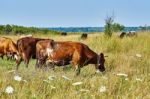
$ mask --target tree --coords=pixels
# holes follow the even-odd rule
[[[12,29],[11,25],[8,24],[5,26],[5,30],[3,30],[7,33],[9,33],[13,30]]]
[[[113,32],[113,24],[114,20],[113,16],[107,16],[107,18],[105,20],[104,32],[106,36],[111,37]]]
[[[4,26],[2,25],[0,25],[0,33],[3,33],[4,29]]]
[[[113,26],[113,32],[118,32],[124,30],[125,27],[122,25],[118,23],[114,23]]]

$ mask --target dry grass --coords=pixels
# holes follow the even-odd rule
[[[106,55],[109,55],[106,59],[106,70],[105,74],[98,74],[94,75],[95,69],[93,65],[89,65],[81,69],[81,74],[78,76],[74,76],[74,70],[68,66],[64,71],[62,67],[57,67],[55,71],[50,70],[45,72],[41,71],[35,71],[34,67],[35,61],[31,59],[30,64],[28,69],[26,69],[24,64],[22,63],[19,69],[19,75],[24,79],[20,82],[14,80],[15,72],[8,72],[15,68],[15,62],[11,61],[1,60],[0,58],[0,98],[3,99],[109,99],[149,99],[150,97],[150,51],[150,33],[144,33],[139,33],[137,37],[135,37],[120,39],[115,35],[111,38],[107,38],[101,34],[90,34],[87,40],[81,40],[79,34],[77,35],[60,36],[56,35],[35,35],[35,37],[51,38],[55,40],[62,41],[76,41],[81,42],[86,44],[93,50],[98,53],[102,52]],[[10,85],[14,88],[14,92],[11,94],[7,94],[5,91],[6,87]],[[99,90],[101,86],[106,86],[106,92],[100,92]],[[83,82],[83,84],[76,86],[71,85],[75,82]],[[20,36],[10,36],[15,42]],[[121,76],[117,76],[118,73],[123,73],[128,75],[127,77]],[[48,80],[48,76],[55,76],[54,80]],[[62,79],[63,74],[72,80],[67,80],[63,78]],[[140,58],[137,57],[136,54],[141,54],[142,57]],[[86,91],[80,89],[85,89],[89,91]],[[28,82],[22,81],[24,80]]]

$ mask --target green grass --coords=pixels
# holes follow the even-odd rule
[[[22,77],[22,79],[27,81],[27,83],[23,81],[19,82],[14,80],[15,73],[13,72],[9,73],[8,71],[15,69],[15,61],[9,61],[0,59],[0,99],[149,99],[150,97],[150,51],[150,33],[139,33],[137,37],[119,39],[116,34],[109,39],[102,35],[104,34],[92,34],[88,35],[88,40],[80,40],[80,35],[69,35],[65,37],[58,35],[36,35],[36,37],[51,38],[55,40],[64,41],[68,40],[74,41],[78,41],[86,44],[93,50],[98,53],[103,52],[107,55],[105,64],[106,68],[106,72],[103,74],[95,74],[95,70],[94,65],[89,65],[81,69],[81,73],[79,76],[75,76],[74,70],[68,66],[68,68],[64,70],[62,67],[56,67],[55,71],[51,70],[45,71],[35,71],[35,60],[30,60],[29,69],[25,68],[24,62],[20,65],[18,74]],[[5,88],[10,85],[14,88],[13,94],[9,94],[5,93]],[[102,86],[106,86],[106,92],[102,93],[98,90]],[[124,73],[128,75],[127,77],[117,76],[118,73]],[[75,82],[83,82],[83,84],[76,86],[71,85]],[[55,76],[56,78],[52,81],[47,79],[50,76]],[[67,80],[61,77],[64,75],[72,80]],[[140,58],[136,57],[136,54],[140,54],[143,56]],[[86,92],[79,91],[82,89],[90,90]],[[10,38],[15,38],[14,41],[19,38],[15,36]],[[137,78],[141,79],[142,81],[135,80]],[[47,80],[48,82],[42,81]],[[55,87],[54,89],[51,87]]]

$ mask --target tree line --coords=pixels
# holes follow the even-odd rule
[[[55,34],[59,33],[59,32],[52,30],[46,29],[48,28],[43,28],[29,27],[19,26],[15,25],[11,25],[7,24],[8,25],[0,25],[0,34],[28,34],[41,33],[48,34],[46,33],[51,33]]]

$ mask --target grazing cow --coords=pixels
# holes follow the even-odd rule
[[[119,37],[122,38],[124,38],[126,36],[126,32],[122,32]]]
[[[17,43],[18,51],[21,57],[18,62],[16,66],[17,71],[18,70],[18,66],[19,66],[22,60],[24,60],[24,61],[26,65],[26,67],[28,67],[29,61],[31,57],[34,58],[36,58],[36,43],[41,40],[45,40],[44,39],[38,38],[29,37],[25,37],[20,39],[17,41]]]
[[[66,32],[62,32],[61,35],[63,36],[67,36],[67,33]]]
[[[129,31],[129,32],[125,34],[129,37],[137,36],[137,33],[134,31]]]
[[[130,37],[137,36],[137,33],[134,31],[130,31],[128,32],[122,32],[119,37],[122,38],[126,37]]]
[[[6,55],[8,61],[11,57],[14,57],[16,60],[17,63],[19,55],[16,44],[9,38],[3,37],[2,37],[0,39],[0,56],[3,58],[4,55]]]
[[[81,39],[86,39],[88,36],[88,34],[84,33],[81,35]]]
[[[43,66],[47,58],[48,55],[49,57],[49,52],[50,54],[52,50],[51,50],[53,46],[52,46],[54,41],[50,39],[46,39],[48,40],[42,40],[38,42],[37,41],[36,48],[36,60],[37,58],[36,63],[36,68],[38,68],[40,67],[38,66],[43,64]]]
[[[44,64],[45,64],[46,61],[44,60],[47,60],[47,63],[53,65],[62,66],[66,65],[71,64],[73,65],[76,71],[76,75],[78,75],[80,72],[80,68],[86,65],[91,64],[95,64],[95,69],[96,67],[97,71],[105,71],[104,63],[105,61],[103,53],[102,53],[99,55],[97,54],[93,51],[86,45],[82,43],[76,42],[69,42],[71,41],[65,42],[57,42],[49,40],[50,41],[48,41],[44,40],[46,41],[41,41],[37,43],[38,45],[36,49],[41,49],[37,51],[38,54],[42,54],[44,55],[39,55],[38,66]],[[38,46],[44,46],[43,49],[38,48]],[[46,43],[46,45],[49,45],[45,48],[44,48]],[[40,57],[41,56],[43,57]]]

